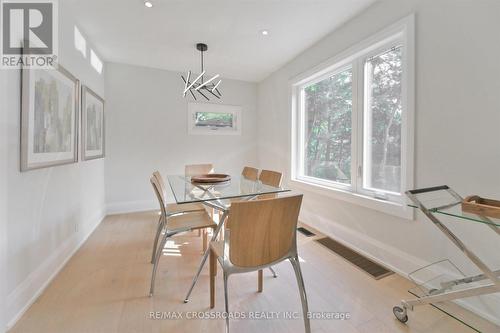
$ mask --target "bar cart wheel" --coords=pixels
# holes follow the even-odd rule
[[[393,307],[393,312],[395,316],[401,323],[405,323],[408,321],[408,317],[406,311],[402,308],[398,306],[394,306],[396,307]]]

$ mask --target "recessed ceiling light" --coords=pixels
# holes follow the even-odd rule
[[[269,35],[269,31],[267,30],[261,30],[261,34],[264,36],[265,36]]]
[[[144,0],[144,4],[147,8],[151,8],[153,7],[153,3],[150,1],[146,0],[145,2]]]

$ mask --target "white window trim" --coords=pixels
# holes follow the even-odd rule
[[[386,197],[382,200],[373,195],[373,192],[362,189],[362,178],[357,169],[363,158],[363,146],[362,133],[356,132],[364,126],[362,117],[357,116],[363,114],[364,101],[357,97],[363,93],[364,80],[358,80],[366,58],[398,43],[404,44],[403,53],[403,75],[402,124],[401,187],[403,191],[414,188],[414,141],[415,77],[415,18],[412,14],[397,22],[324,62],[290,80],[291,94],[292,125],[291,138],[291,184],[303,190],[309,190],[324,195],[356,204],[407,219],[414,219],[413,209],[407,207],[404,193],[398,195],[388,192],[383,192]],[[303,170],[303,153],[299,142],[303,142],[304,130],[302,126],[304,119],[299,103],[302,87],[315,81],[319,81],[350,65],[351,63],[353,67],[353,91],[352,128],[351,185],[341,184],[329,181],[301,175],[300,171]]]
[[[187,122],[188,126],[188,135],[241,135],[242,127],[242,117],[241,106],[210,103],[202,103],[188,102],[188,118]],[[232,113],[234,121],[232,128],[222,129],[203,127],[199,127],[195,125],[196,112],[225,113]]]

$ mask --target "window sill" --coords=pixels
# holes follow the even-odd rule
[[[390,201],[382,200],[372,197],[356,193],[346,190],[339,189],[317,184],[307,182],[297,179],[293,179],[289,182],[292,188],[302,190],[313,192],[317,194],[340,200],[371,209],[390,215],[396,216],[408,220],[414,220],[414,212],[412,208],[407,206],[405,203],[398,203]]]

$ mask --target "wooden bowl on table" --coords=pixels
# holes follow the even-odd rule
[[[191,182],[197,184],[212,184],[223,183],[227,182],[231,180],[230,176],[226,174],[222,174],[212,173],[210,174],[205,174],[194,176],[191,177]]]

